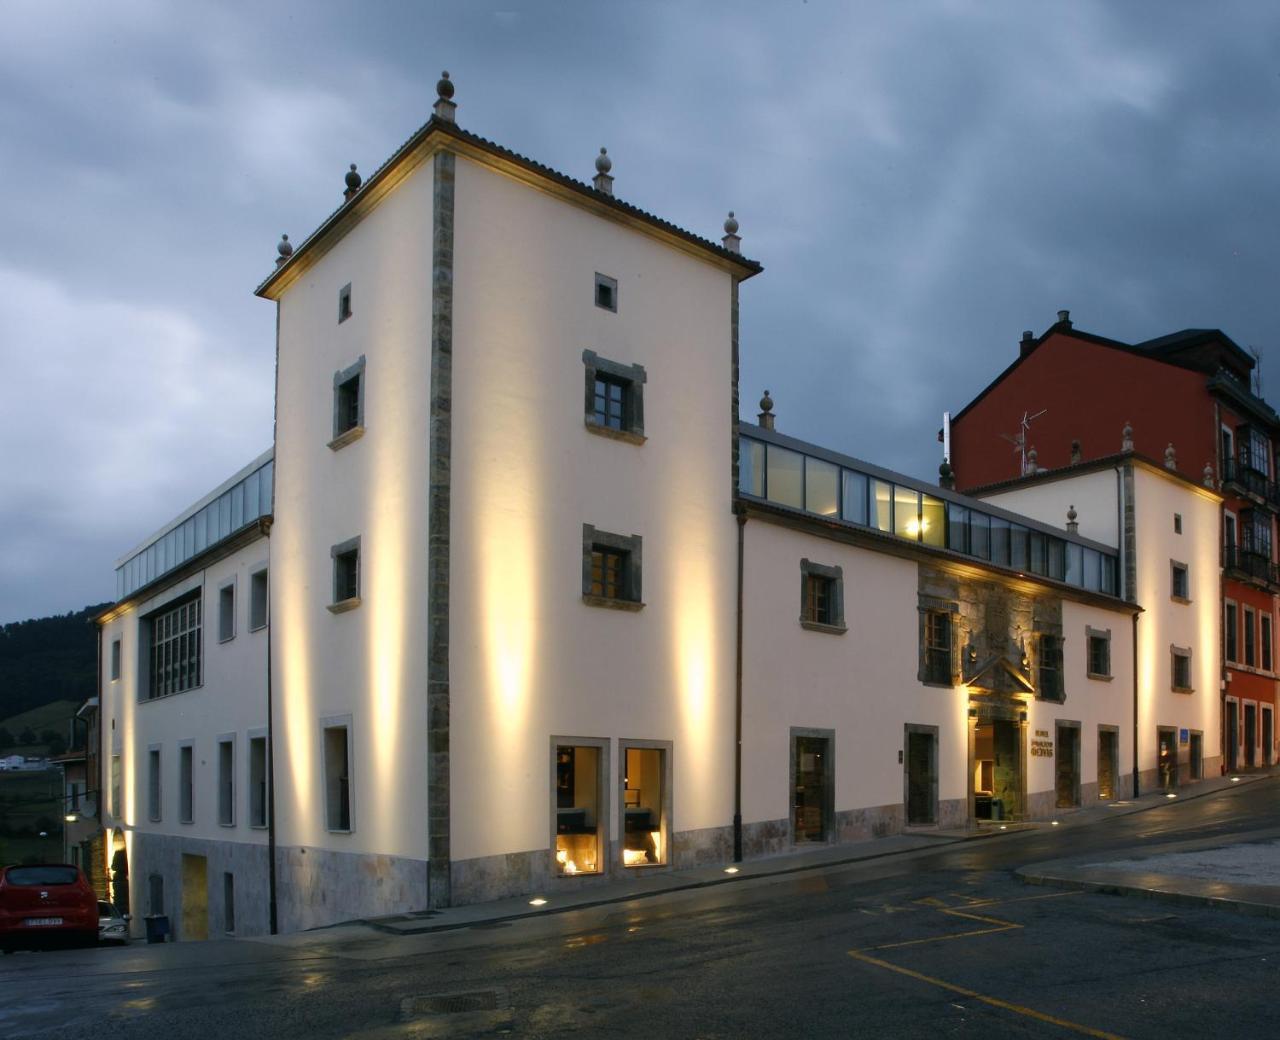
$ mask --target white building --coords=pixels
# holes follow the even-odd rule
[[[103,734],[111,841],[125,852],[136,907],[169,913],[180,937],[282,930],[571,886],[642,871],[731,861],[804,843],[1046,814],[1123,793],[1133,768],[1133,603],[1124,601],[1116,540],[1067,532],[779,435],[766,411],[761,427],[738,426],[738,291],[761,267],[741,255],[732,213],[718,245],[617,200],[603,153],[591,188],[456,127],[451,84],[442,79],[434,117],[363,185],[352,170],[344,204],[295,250],[284,240],[277,268],[257,292],[278,305],[276,442],[269,452],[120,563],[120,602],[103,617]],[[1111,633],[1103,676],[1088,675],[1090,634]]]

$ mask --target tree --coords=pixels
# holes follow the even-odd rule
[[[15,741],[13,735],[7,728],[0,726],[0,750],[4,750],[14,746]]]
[[[18,738],[19,744],[26,746],[38,744],[38,738],[32,729],[28,726],[23,729]]]

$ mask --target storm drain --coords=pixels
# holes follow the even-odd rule
[[[404,998],[401,1003],[402,1018],[409,1018],[424,1015],[437,1015],[500,1011],[508,1007],[505,991],[498,989],[436,994]]]

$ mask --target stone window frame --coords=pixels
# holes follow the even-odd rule
[[[618,739],[618,753],[616,777],[616,808],[618,815],[618,843],[614,865],[623,877],[631,877],[634,873],[669,872],[675,864],[674,837],[676,833],[673,812],[674,741],[623,737]],[[643,750],[658,750],[663,752],[663,782],[662,805],[663,863],[626,866],[624,862],[626,807],[626,751],[633,748]]]
[[[329,716],[319,718],[320,758],[320,767],[322,822],[327,834],[356,834],[356,805],[354,775],[355,771],[353,725],[353,716],[348,714]],[[333,827],[329,812],[329,767],[326,736],[329,730],[342,729],[345,735],[348,819],[346,828]]]
[[[1170,559],[1171,590],[1170,597],[1171,601],[1182,604],[1191,604],[1190,590],[1189,565],[1181,561]],[[1181,595],[1177,592],[1179,575],[1181,576],[1186,595]]]
[[[583,351],[582,358],[584,366],[584,426],[592,433],[637,445],[645,444],[643,390],[648,377],[644,366],[637,364],[627,365],[601,357],[597,352],[589,349]],[[599,422],[596,417],[595,402],[595,386],[598,375],[623,387],[623,429],[615,429]]]
[[[332,564],[331,602],[326,606],[330,613],[337,614],[347,612],[360,606],[362,602],[361,592],[362,576],[361,536],[357,536],[331,546],[330,552]],[[354,551],[355,556],[355,595],[341,599],[338,598],[339,589],[338,584],[339,578],[338,563],[339,557],[347,556]]]
[[[612,738],[551,735],[550,740],[549,765],[549,786],[550,826],[548,871],[551,877],[560,880],[578,877],[599,878],[611,874],[612,860],[610,835],[611,831],[610,813],[612,801],[609,792],[609,779],[611,775]],[[558,800],[557,749],[562,746],[571,747],[590,747],[598,750],[597,800],[598,813],[597,834],[599,863],[597,871],[566,874],[557,871],[555,859],[558,833]]]
[[[594,279],[593,299],[596,307],[617,314],[619,304],[618,289],[618,280],[596,271]],[[602,287],[609,291],[611,303],[603,303],[600,291]]]
[[[231,829],[237,826],[236,800],[237,794],[236,773],[238,756],[237,751],[237,734],[233,732],[218,734],[215,739],[216,758],[215,773],[217,813],[219,827]],[[223,773],[223,746],[230,746],[229,768]],[[225,807],[228,811],[224,814],[223,788],[224,782],[229,785]]]
[[[1110,629],[1099,629],[1086,625],[1086,675],[1089,680],[1110,682],[1115,678],[1112,666],[1111,646],[1112,634]],[[1093,658],[1093,639],[1105,640],[1107,672],[1096,672],[1092,670]]]
[[[642,560],[643,538],[639,534],[622,535],[602,530],[589,523],[582,523],[582,601],[587,605],[627,611],[639,611],[645,606],[642,596]],[[597,548],[612,550],[624,554],[626,572],[624,580],[626,595],[621,597],[609,597],[592,594],[592,555]]]
[[[219,644],[224,644],[233,640],[237,633],[236,617],[238,604],[237,576],[233,575],[218,584],[218,630],[217,637]],[[223,605],[229,591],[230,595],[230,608],[229,615],[224,615]],[[224,621],[229,622],[229,631],[224,631]]]
[[[1193,684],[1192,665],[1192,648],[1170,644],[1171,684],[1171,691],[1181,693],[1195,693],[1195,688]],[[1176,684],[1177,672],[1177,660],[1186,660],[1188,686],[1180,686]]]
[[[953,689],[959,680],[959,642],[958,638],[960,614],[958,604],[952,600],[918,593],[918,668],[917,679],[923,685],[938,688]],[[950,623],[950,681],[945,684],[929,678],[927,637],[929,614],[948,614]]]
[[[819,564],[803,557],[800,561],[800,602],[799,625],[806,630],[831,634],[844,634],[847,630],[844,606],[843,570],[841,566]],[[822,622],[806,617],[809,583],[812,578],[824,579],[830,583],[829,592],[831,622]]]
[[[334,373],[333,380],[332,424],[332,438],[327,445],[331,450],[336,451],[361,438],[366,432],[365,419],[366,357],[362,354],[353,364]],[[344,426],[340,403],[342,398],[342,389],[354,379],[358,379],[356,394],[356,423],[351,426]]]
[[[352,300],[352,283],[349,282],[339,290],[338,303],[338,323],[340,324],[353,317]]]
[[[246,733],[244,764],[245,789],[246,793],[246,826],[252,830],[268,830],[270,820],[270,744],[267,727],[250,728]],[[254,812],[253,773],[254,746],[257,741],[262,741],[263,753],[263,769],[264,787],[262,803],[262,823],[256,822]]]

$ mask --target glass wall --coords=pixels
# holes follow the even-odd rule
[[[273,460],[268,460],[191,516],[134,554],[117,568],[117,599],[122,599],[271,512],[273,475]]]
[[[972,507],[944,500],[910,486],[880,478],[796,451],[742,436],[740,440],[740,493],[879,531],[907,540],[945,549],[1014,570],[1050,577],[1093,592],[1118,595],[1117,557]]]

